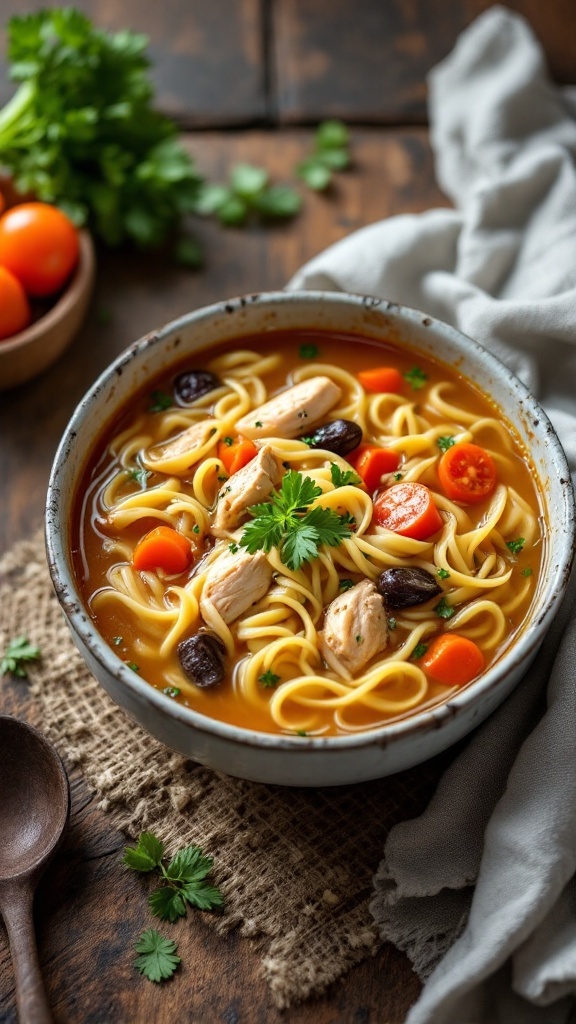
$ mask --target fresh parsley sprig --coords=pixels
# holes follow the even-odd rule
[[[25,679],[29,677],[24,664],[41,659],[41,652],[39,647],[31,644],[27,636],[18,636],[10,641],[0,661],[0,677],[6,674],[10,674],[19,678]]]
[[[268,172],[264,168],[241,163],[234,166],[230,172],[228,184],[222,185],[205,183],[199,193],[195,208],[196,212],[201,215],[215,215],[222,225],[237,226],[244,224],[250,215],[262,218],[289,218],[295,216],[301,209],[301,196],[290,186],[270,184]]]
[[[156,929],[147,929],[140,936],[134,947],[139,956],[135,959],[135,966],[145,977],[154,982],[160,982],[171,977],[181,960],[176,954],[177,946],[176,941],[164,938]]]
[[[305,160],[300,163],[296,169],[297,176],[306,183],[308,187],[316,191],[323,191],[330,185],[334,171],[345,170],[351,163],[349,132],[347,126],[339,120],[333,119],[322,122],[315,131],[313,152]]]
[[[348,485],[358,485],[362,482],[360,477],[352,470],[343,470],[335,463],[330,463],[330,469],[332,482],[335,488],[342,487]]]
[[[146,873],[156,870],[160,873],[165,883],[151,893],[148,900],[152,913],[161,919],[173,922],[186,915],[188,904],[202,910],[209,910],[221,907],[224,901],[221,890],[206,880],[212,869],[213,863],[212,858],[204,855],[200,847],[194,845],[183,848],[164,866],[164,844],[152,833],[142,832],[136,847],[129,847],[125,849],[123,861],[127,867],[137,872]]]
[[[309,506],[323,493],[310,477],[304,477],[298,471],[290,470],[283,477],[281,488],[273,492],[268,502],[249,507],[248,511],[253,518],[244,528],[240,544],[253,554],[260,550],[268,552],[275,546],[279,549],[281,559],[288,568],[298,570],[304,562],[317,557],[320,545],[337,546],[350,535],[350,526],[346,517],[339,515],[331,509],[316,506],[310,510]]]

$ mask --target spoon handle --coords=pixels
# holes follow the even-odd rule
[[[32,909],[33,891],[27,883],[8,887],[3,886],[1,911],[8,935],[15,977],[19,1024],[53,1024],[53,1019],[47,998],[41,974],[34,931]]]

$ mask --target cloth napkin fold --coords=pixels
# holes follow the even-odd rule
[[[460,36],[452,53],[430,73],[429,84],[431,136],[438,182],[456,208],[395,217],[360,230],[314,258],[291,279],[288,288],[340,290],[374,295],[417,308],[452,324],[484,344],[529,386],[546,409],[566,450],[573,475],[576,467],[576,91],[556,88],[549,79],[542,51],[524,19],[497,5],[483,14]],[[499,710],[473,735],[447,771],[424,815],[393,827],[377,873],[371,910],[382,936],[405,948],[426,984],[406,1022],[414,1024],[562,1024],[575,1009],[576,976],[576,581],[573,577],[563,606],[527,676]]]

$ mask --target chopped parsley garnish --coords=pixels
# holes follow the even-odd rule
[[[313,344],[302,344],[299,349],[299,355],[301,359],[312,359],[316,358],[319,354],[319,350],[317,346]]]
[[[135,663],[127,660],[126,664],[128,668],[137,673],[141,670],[140,669],[139,666]]]
[[[424,387],[428,378],[426,373],[419,367],[416,366],[411,369],[403,373],[403,377],[411,386],[414,390],[418,390]]]
[[[440,579],[445,580],[449,578],[450,578],[450,572],[446,570],[443,568],[438,568],[437,570],[437,574]]]
[[[528,567],[527,567],[523,569],[522,570],[522,575],[526,577],[527,577],[531,576],[533,572],[532,568]]]
[[[279,549],[281,559],[288,568],[296,570],[305,562],[317,557],[320,545],[337,546],[350,535],[350,525],[346,518],[329,509],[318,506],[312,509],[307,508],[322,492],[310,477],[303,477],[298,471],[290,470],[284,476],[280,489],[273,491],[268,502],[249,507],[248,511],[253,518],[244,528],[240,543],[252,554],[259,550],[270,551],[274,546]]]
[[[121,645],[123,641],[123,637],[121,636],[115,636],[113,639],[113,643],[116,647]]]
[[[200,528],[198,524],[195,524],[192,528],[192,532],[196,534],[199,534],[200,530]]]
[[[313,446],[316,442],[314,437],[300,437],[299,440],[305,443],[309,446]]]
[[[147,929],[140,936],[134,947],[135,951],[140,954],[135,961],[135,968],[152,982],[160,982],[171,977],[182,959],[176,955],[177,945],[174,940],[164,938],[156,929]]]
[[[446,451],[456,443],[454,437],[445,435],[438,438],[436,443],[443,453]]]
[[[9,642],[0,662],[0,676],[8,674],[24,679],[29,678],[25,666],[28,662],[41,660],[41,652],[39,647],[32,645],[27,636],[18,636]]]
[[[523,549],[526,540],[522,537],[516,539],[508,542],[506,544],[507,547],[514,556],[520,554]]]
[[[447,620],[453,617],[455,610],[452,606],[448,604],[445,597],[442,597],[440,601],[434,608],[434,610],[438,616],[442,618]]]
[[[397,621],[395,617],[389,617],[387,620],[388,629],[393,632],[397,627]]]
[[[296,729],[296,734],[301,737],[305,737],[307,736],[307,732],[306,731],[302,729],[298,729],[297,731]]]
[[[399,481],[403,478],[403,474],[401,472],[398,472],[394,473],[394,479],[395,481]]]
[[[239,549],[238,544],[234,543],[236,542],[231,542],[228,546],[228,548],[233,554],[237,553]]]
[[[263,425],[261,421],[255,421],[255,424],[254,424],[256,428],[261,428]]]
[[[166,695],[172,698],[176,698],[181,692],[178,687],[170,686],[166,686],[162,692]]]
[[[165,410],[172,406],[173,400],[171,396],[160,390],[155,390],[150,394],[151,402],[149,409],[150,412],[160,412]]]
[[[230,446],[234,444],[234,440],[231,436],[226,436],[222,438],[223,442],[226,446]]]
[[[188,904],[202,910],[210,910],[223,905],[223,898],[221,890],[206,880],[212,869],[213,863],[212,858],[204,855],[200,847],[193,845],[180,849],[165,867],[164,864],[164,845],[154,834],[142,832],[136,847],[127,847],[124,852],[123,862],[129,869],[145,873],[158,870],[165,884],[153,891],[148,900],[152,913],[162,919],[173,922],[186,915]]]
[[[428,649],[427,645],[422,643],[418,643],[414,649],[411,656],[412,658],[417,659],[421,658],[426,653]]]
[[[345,578],[346,579],[341,579],[339,583],[339,587],[342,591],[346,591],[352,588],[354,584],[353,580]]]
[[[332,481],[335,488],[342,487],[348,485],[358,485],[362,482],[360,477],[352,470],[348,470],[342,471],[336,463],[330,463],[330,469]]]
[[[128,471],[129,478],[133,479],[139,483],[142,489],[144,489],[146,485],[148,478],[153,474],[149,471],[143,468],[135,468]]]
[[[359,634],[355,636],[355,640],[357,644],[361,644],[362,643],[364,638],[363,637],[361,634]]]
[[[268,670],[258,677],[258,681],[262,683],[265,688],[271,688],[275,687],[282,677],[274,673],[270,670]]]

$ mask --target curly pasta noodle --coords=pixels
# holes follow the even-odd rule
[[[179,642],[203,629],[220,637],[232,665],[227,700],[243,710],[245,723],[252,714],[258,728],[291,733],[352,733],[374,727],[445,699],[454,689],[431,679],[419,663],[419,653],[438,632],[457,633],[477,643],[489,661],[505,648],[529,606],[535,583],[530,566],[521,574],[516,563],[518,546],[538,563],[541,534],[535,487],[510,430],[484,398],[471,408],[466,384],[443,378],[441,369],[423,390],[398,394],[365,392],[354,370],[326,361],[288,361],[278,352],[247,348],[216,355],[206,366],[222,383],[187,408],[174,405],[160,414],[141,409],[109,439],[107,462],[94,473],[86,493],[82,562],[88,575],[91,548],[99,544],[106,567],[90,594],[90,609],[98,622],[110,621],[134,638],[127,650],[142,659],[146,678],[151,664],[161,666],[151,682],[203,711],[210,702],[184,674],[176,656]],[[272,578],[268,591],[230,623],[205,590],[211,570],[229,550],[241,551],[243,524],[212,539],[212,519],[227,478],[221,443],[232,443],[236,422],[284,387],[320,376],[328,377],[340,390],[340,398],[325,420],[352,419],[362,428],[364,441],[397,453],[402,481],[425,483],[442,518],[442,528],[429,539],[417,540],[374,524],[372,495],[353,480],[336,486],[333,465],[346,474],[351,468],[347,458],[301,440],[272,436],[265,439],[281,466],[311,478],[321,492],[311,504],[349,518],[354,530],[338,544],[319,547],[318,556],[292,570],[275,547],[265,554]],[[384,569],[412,565],[444,581],[440,610],[438,597],[388,616],[389,644],[352,679],[345,679],[324,662],[320,637],[327,607],[348,587],[364,580],[376,581]],[[449,500],[439,487],[436,469],[445,438],[451,443],[472,442],[488,450],[498,470],[498,485],[481,510]],[[198,556],[187,577],[134,569],[131,558],[138,538],[161,523],[173,527],[190,541]],[[524,484],[517,487],[519,466],[523,466]],[[391,475],[382,477],[382,487],[395,483]],[[366,347],[365,360],[374,358],[373,349]]]

